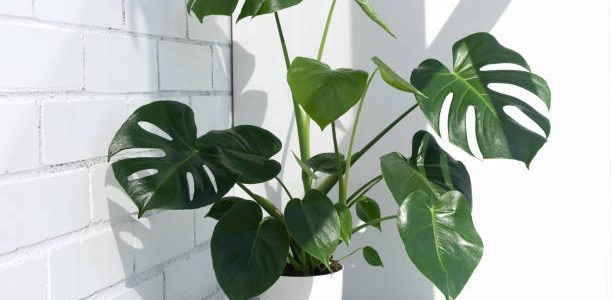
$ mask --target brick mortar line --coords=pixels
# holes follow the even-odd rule
[[[97,157],[89,159],[59,164],[49,165],[44,165],[41,167],[36,169],[2,174],[0,176],[0,186],[9,183],[19,183],[26,182],[50,175],[61,173],[67,173],[72,171],[88,169],[92,166],[105,163],[108,159],[104,156],[102,157]]]
[[[0,24],[13,25],[31,25],[44,26],[44,27],[64,30],[81,31],[89,33],[99,33],[112,34],[117,36],[121,36],[152,39],[162,41],[167,41],[193,45],[217,45],[222,47],[231,48],[231,43],[226,43],[193,39],[146,33],[136,32],[123,29],[100,26],[80,24],[46,20],[33,17],[14,16],[5,14],[0,14]]]

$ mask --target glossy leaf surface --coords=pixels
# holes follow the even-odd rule
[[[237,0],[189,0],[187,4],[187,9],[191,12],[202,22],[204,18],[209,15],[219,15],[232,16],[236,8],[239,1]],[[242,6],[238,21],[249,16],[253,17],[270,13],[273,13],[298,4],[303,0],[246,0]]]
[[[238,20],[239,21],[244,18],[249,16],[253,17],[257,16],[271,13],[276,12],[289,7],[299,4],[303,0],[246,0],[241,10]]]
[[[223,216],[215,227],[211,241],[211,250],[213,265],[217,280],[225,293],[231,300],[247,300],[264,292],[279,278],[283,271],[285,266],[289,249],[289,237],[282,223],[270,217],[262,219],[262,210],[254,201],[242,201],[237,203]]]
[[[236,182],[250,183],[267,181],[277,175],[280,170],[280,164],[269,158],[281,149],[280,141],[269,132],[253,126],[240,126],[226,130],[209,132],[200,138],[196,138],[196,128],[192,110],[186,104],[170,101],[161,101],[145,105],[136,110],[125,122],[116,134],[109,148],[108,155],[109,159],[126,150],[137,153],[113,162],[112,167],[116,178],[138,207],[140,217],[146,211],[154,209],[190,209],[202,207],[214,203],[226,194]],[[164,154],[151,156],[146,153],[152,149]],[[193,189],[191,193],[188,181],[189,175],[193,180]]]
[[[316,172],[320,172],[330,174],[337,174],[337,168],[336,153],[322,153],[316,155],[312,157],[308,160],[308,165]],[[341,168],[343,174],[346,165],[345,158],[343,154],[339,153]]]
[[[337,246],[340,238],[340,220],[333,203],[325,194],[313,189],[307,192],[303,200],[298,199],[294,199],[289,202],[285,209],[285,216],[287,228],[290,234],[296,241],[307,253],[321,261],[329,268],[329,258],[333,253]]]
[[[365,260],[369,265],[373,266],[377,266],[384,267],[383,263],[377,251],[373,248],[369,246],[366,246],[362,251],[363,256]]]
[[[345,68],[334,70],[327,65],[316,60],[302,57],[296,57],[292,63],[289,69],[287,77],[294,99],[301,105],[306,112],[322,129],[337,119],[345,113],[358,102],[363,95],[365,91],[368,74],[364,71]]]
[[[392,69],[379,58],[377,57],[373,57],[372,60],[378,68],[382,78],[386,83],[395,88],[402,91],[410,93],[417,94],[424,96],[421,92],[417,90],[414,86],[400,76]]]
[[[350,211],[347,206],[341,203],[336,203],[335,206],[340,222],[340,239],[348,246],[350,243],[352,236],[352,230],[353,224],[352,219],[352,215]]]
[[[398,215],[398,229],[408,255],[417,268],[445,294],[447,299],[455,299],[461,291],[478,265],[483,253],[483,243],[475,229],[472,220],[469,207],[465,198],[460,192],[454,191],[449,192],[437,198],[418,190],[407,197],[400,207]]]
[[[391,193],[398,204],[401,205],[407,196],[416,191],[421,191],[433,195],[437,194],[443,191],[441,188],[437,187],[433,184],[411,164],[409,160],[404,157],[400,154],[394,152],[381,157],[381,167],[384,180]]]
[[[381,214],[379,205],[376,201],[366,196],[362,196],[358,201],[357,199],[356,208],[356,212],[359,219],[366,223],[377,219],[381,218]],[[382,231],[381,224],[377,223],[372,225],[380,231]]]
[[[453,45],[454,68],[452,72],[438,61],[432,59],[424,61],[412,72],[411,83],[427,97],[417,96],[418,104],[435,130],[440,133],[440,119],[448,117],[440,114],[447,95],[453,94],[448,116],[449,141],[472,155],[468,143],[468,130],[475,130],[478,147],[484,158],[506,158],[522,161],[528,166],[538,151],[546,141],[546,138],[524,127],[505,112],[504,107],[511,107],[517,109],[541,128],[548,137],[550,126],[548,118],[522,100],[510,95],[492,90],[489,85],[495,83],[514,85],[535,94],[546,107],[550,106],[551,96],[550,91],[544,79],[528,71],[506,70],[485,70],[481,68],[496,64],[514,64],[529,70],[529,66],[521,55],[500,45],[494,37],[487,33],[477,33],[464,38]],[[466,127],[466,115],[470,107],[474,108],[476,119],[475,129]]]
[[[370,5],[368,0],[355,0],[355,1],[360,7],[363,11],[371,20],[377,24],[382,28],[389,34],[394,37],[396,37],[392,32],[388,25],[386,23],[378,14],[371,5]]]
[[[205,217],[209,217],[219,221],[223,216],[228,211],[236,204],[243,201],[249,201],[238,197],[225,197],[220,200],[214,203]]]

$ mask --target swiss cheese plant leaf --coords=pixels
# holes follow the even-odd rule
[[[232,16],[236,8],[239,1],[237,0],[189,0],[187,4],[187,9],[191,12],[202,22],[204,17],[210,15],[219,15]],[[238,21],[249,16],[253,17],[270,13],[273,13],[298,4],[303,0],[246,0],[242,6]]]
[[[337,174],[337,162],[335,153],[322,153],[316,155],[312,157],[308,160],[308,165],[316,172],[320,172],[330,174]],[[344,173],[345,165],[345,158],[343,154],[339,153],[341,168],[342,173]]]
[[[333,203],[326,195],[319,191],[313,189],[307,192],[303,200],[298,199],[294,199],[289,202],[285,209],[285,218],[287,228],[290,234],[295,240],[307,253],[321,261],[329,268],[330,266],[329,259],[337,247],[340,237],[340,220]]]
[[[356,212],[359,219],[366,223],[381,218],[381,214],[379,205],[376,201],[366,196],[362,196],[361,198],[357,200],[356,207]],[[382,231],[381,223],[376,223],[372,225],[380,231]]]
[[[226,212],[230,210],[233,206],[239,202],[244,201],[249,201],[238,197],[225,197],[220,200],[214,203],[205,217],[209,217],[218,220],[220,220]]]
[[[363,248],[362,253],[364,258],[369,265],[373,266],[377,266],[384,267],[383,263],[377,251],[373,248],[369,246],[367,246]]]
[[[363,11],[371,20],[377,24],[382,28],[389,34],[394,37],[396,37],[392,32],[388,25],[385,22],[377,13],[374,9],[369,3],[368,0],[355,0],[355,1],[360,7]]]
[[[410,160],[411,165],[413,166],[431,182],[440,187],[445,191],[456,190],[464,194],[470,206],[472,202],[472,193],[470,176],[465,166],[461,162],[456,160],[440,147],[433,136],[429,133],[425,131],[419,131],[414,135],[412,140],[413,144],[412,153]]]
[[[211,131],[197,139],[193,111],[186,105],[171,101],[159,101],[140,107],[128,118],[118,131],[112,141],[108,153],[109,160],[115,156],[119,159],[112,163],[112,168],[118,181],[138,207],[140,217],[148,210],[159,209],[190,209],[202,207],[213,203],[222,198],[236,182],[252,183],[263,182],[275,177],[280,170],[280,164],[269,158],[281,149],[281,142],[268,131],[252,126],[240,126],[220,131]],[[154,155],[147,154],[152,150],[163,153]],[[123,151],[129,151],[132,155],[123,157]],[[191,178],[193,185],[188,184]]]
[[[410,163],[410,161],[398,153],[394,152],[380,158],[382,174],[386,184],[397,203],[401,205],[406,197],[410,194],[416,191],[421,191],[433,195],[443,192],[442,188],[438,187],[427,179],[424,174],[421,174],[415,166]]]
[[[346,205],[341,203],[336,203],[335,206],[337,213],[339,217],[340,225],[340,239],[348,246],[350,243],[352,236],[352,215],[350,211]]]
[[[213,265],[217,280],[225,293],[231,300],[246,300],[265,292],[281,275],[285,266],[289,249],[289,236],[282,223],[270,217],[262,219],[262,209],[253,201],[240,201],[233,206],[219,221],[215,227],[211,241],[211,250]]]
[[[421,92],[417,90],[414,86],[400,76],[392,69],[379,58],[377,57],[373,57],[372,60],[377,66],[380,72],[381,76],[386,83],[395,88],[402,91],[420,95],[425,96]]]
[[[306,112],[322,129],[340,117],[359,101],[365,92],[368,74],[364,71],[345,68],[334,70],[327,65],[316,60],[302,57],[296,57],[292,63],[288,72],[287,79],[294,98],[303,108]]]
[[[474,227],[466,199],[462,193],[455,191],[451,191],[439,197],[419,191],[409,195],[401,204],[398,215],[398,229],[408,255],[412,261],[424,276],[428,278],[450,300],[455,299],[461,291],[478,265],[483,253],[483,242]]]
[[[505,70],[483,70],[484,67],[495,64],[514,64],[529,70],[529,66],[521,55],[500,45],[494,37],[487,33],[476,33],[456,42],[453,48],[454,67],[452,71],[436,60],[431,59],[423,62],[412,72],[411,79],[412,84],[428,97],[416,96],[421,109],[429,120],[433,128],[440,133],[440,118],[448,118],[448,133],[450,142],[460,147],[467,152],[472,154],[468,144],[468,130],[475,130],[478,147],[484,158],[506,158],[521,161],[528,166],[538,151],[546,141],[546,138],[526,128],[510,116],[504,109],[506,107],[518,110],[540,127],[547,137],[550,131],[550,124],[548,118],[521,99],[491,89],[490,84],[498,83],[513,85],[535,94],[546,107],[550,106],[551,94],[545,80],[529,71]],[[475,112],[475,129],[466,127],[466,115],[471,106]],[[447,96],[452,94],[448,116],[441,115],[443,104]]]

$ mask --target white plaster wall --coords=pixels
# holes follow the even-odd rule
[[[479,161],[453,149],[453,153],[467,164],[473,181],[475,223],[485,242],[485,256],[459,299],[568,299],[610,300],[610,233],[609,84],[609,1],[486,0],[394,1],[371,0],[372,4],[399,36],[395,41],[370,22],[350,0],[339,0],[324,60],[334,67],[356,67],[371,71],[370,57],[377,54],[408,79],[412,69],[422,60],[432,57],[450,63],[452,42],[474,31],[490,31],[505,45],[522,53],[532,66],[532,70],[547,79],[553,94],[553,103],[549,116],[552,122],[552,134],[528,171],[519,163],[508,161]],[[292,112],[289,90],[285,83],[285,68],[272,16],[243,21],[234,27],[235,123],[261,125],[277,134],[290,149],[298,153],[297,138],[291,123]],[[368,268],[359,256],[347,261],[345,299],[405,299],[426,300],[443,299],[408,261],[392,222],[384,225],[383,234],[370,230],[356,238],[353,247],[369,244],[379,249],[386,268],[379,269]],[[314,56],[330,1],[308,1],[281,13],[291,57],[298,55]],[[364,110],[357,147],[365,142],[414,101],[413,97],[391,90],[378,78],[372,85]],[[352,188],[372,177],[378,169],[378,156],[392,151],[409,152],[411,135],[417,130],[427,128],[421,113],[408,118],[355,166]],[[299,189],[299,170],[289,152],[283,152],[279,157],[284,163],[283,177],[295,189]],[[332,149],[328,132],[322,133],[313,125],[313,154]],[[382,184],[372,194],[389,214],[398,208]],[[281,202],[279,187],[272,185],[266,188],[267,194]],[[341,135],[342,147],[347,150],[344,131]],[[351,124],[350,112],[341,123]]]

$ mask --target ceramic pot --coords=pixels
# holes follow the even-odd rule
[[[266,292],[259,296],[259,300],[342,300],[343,276],[343,269],[342,269],[331,274],[308,277],[297,277],[281,276],[277,282]]]

